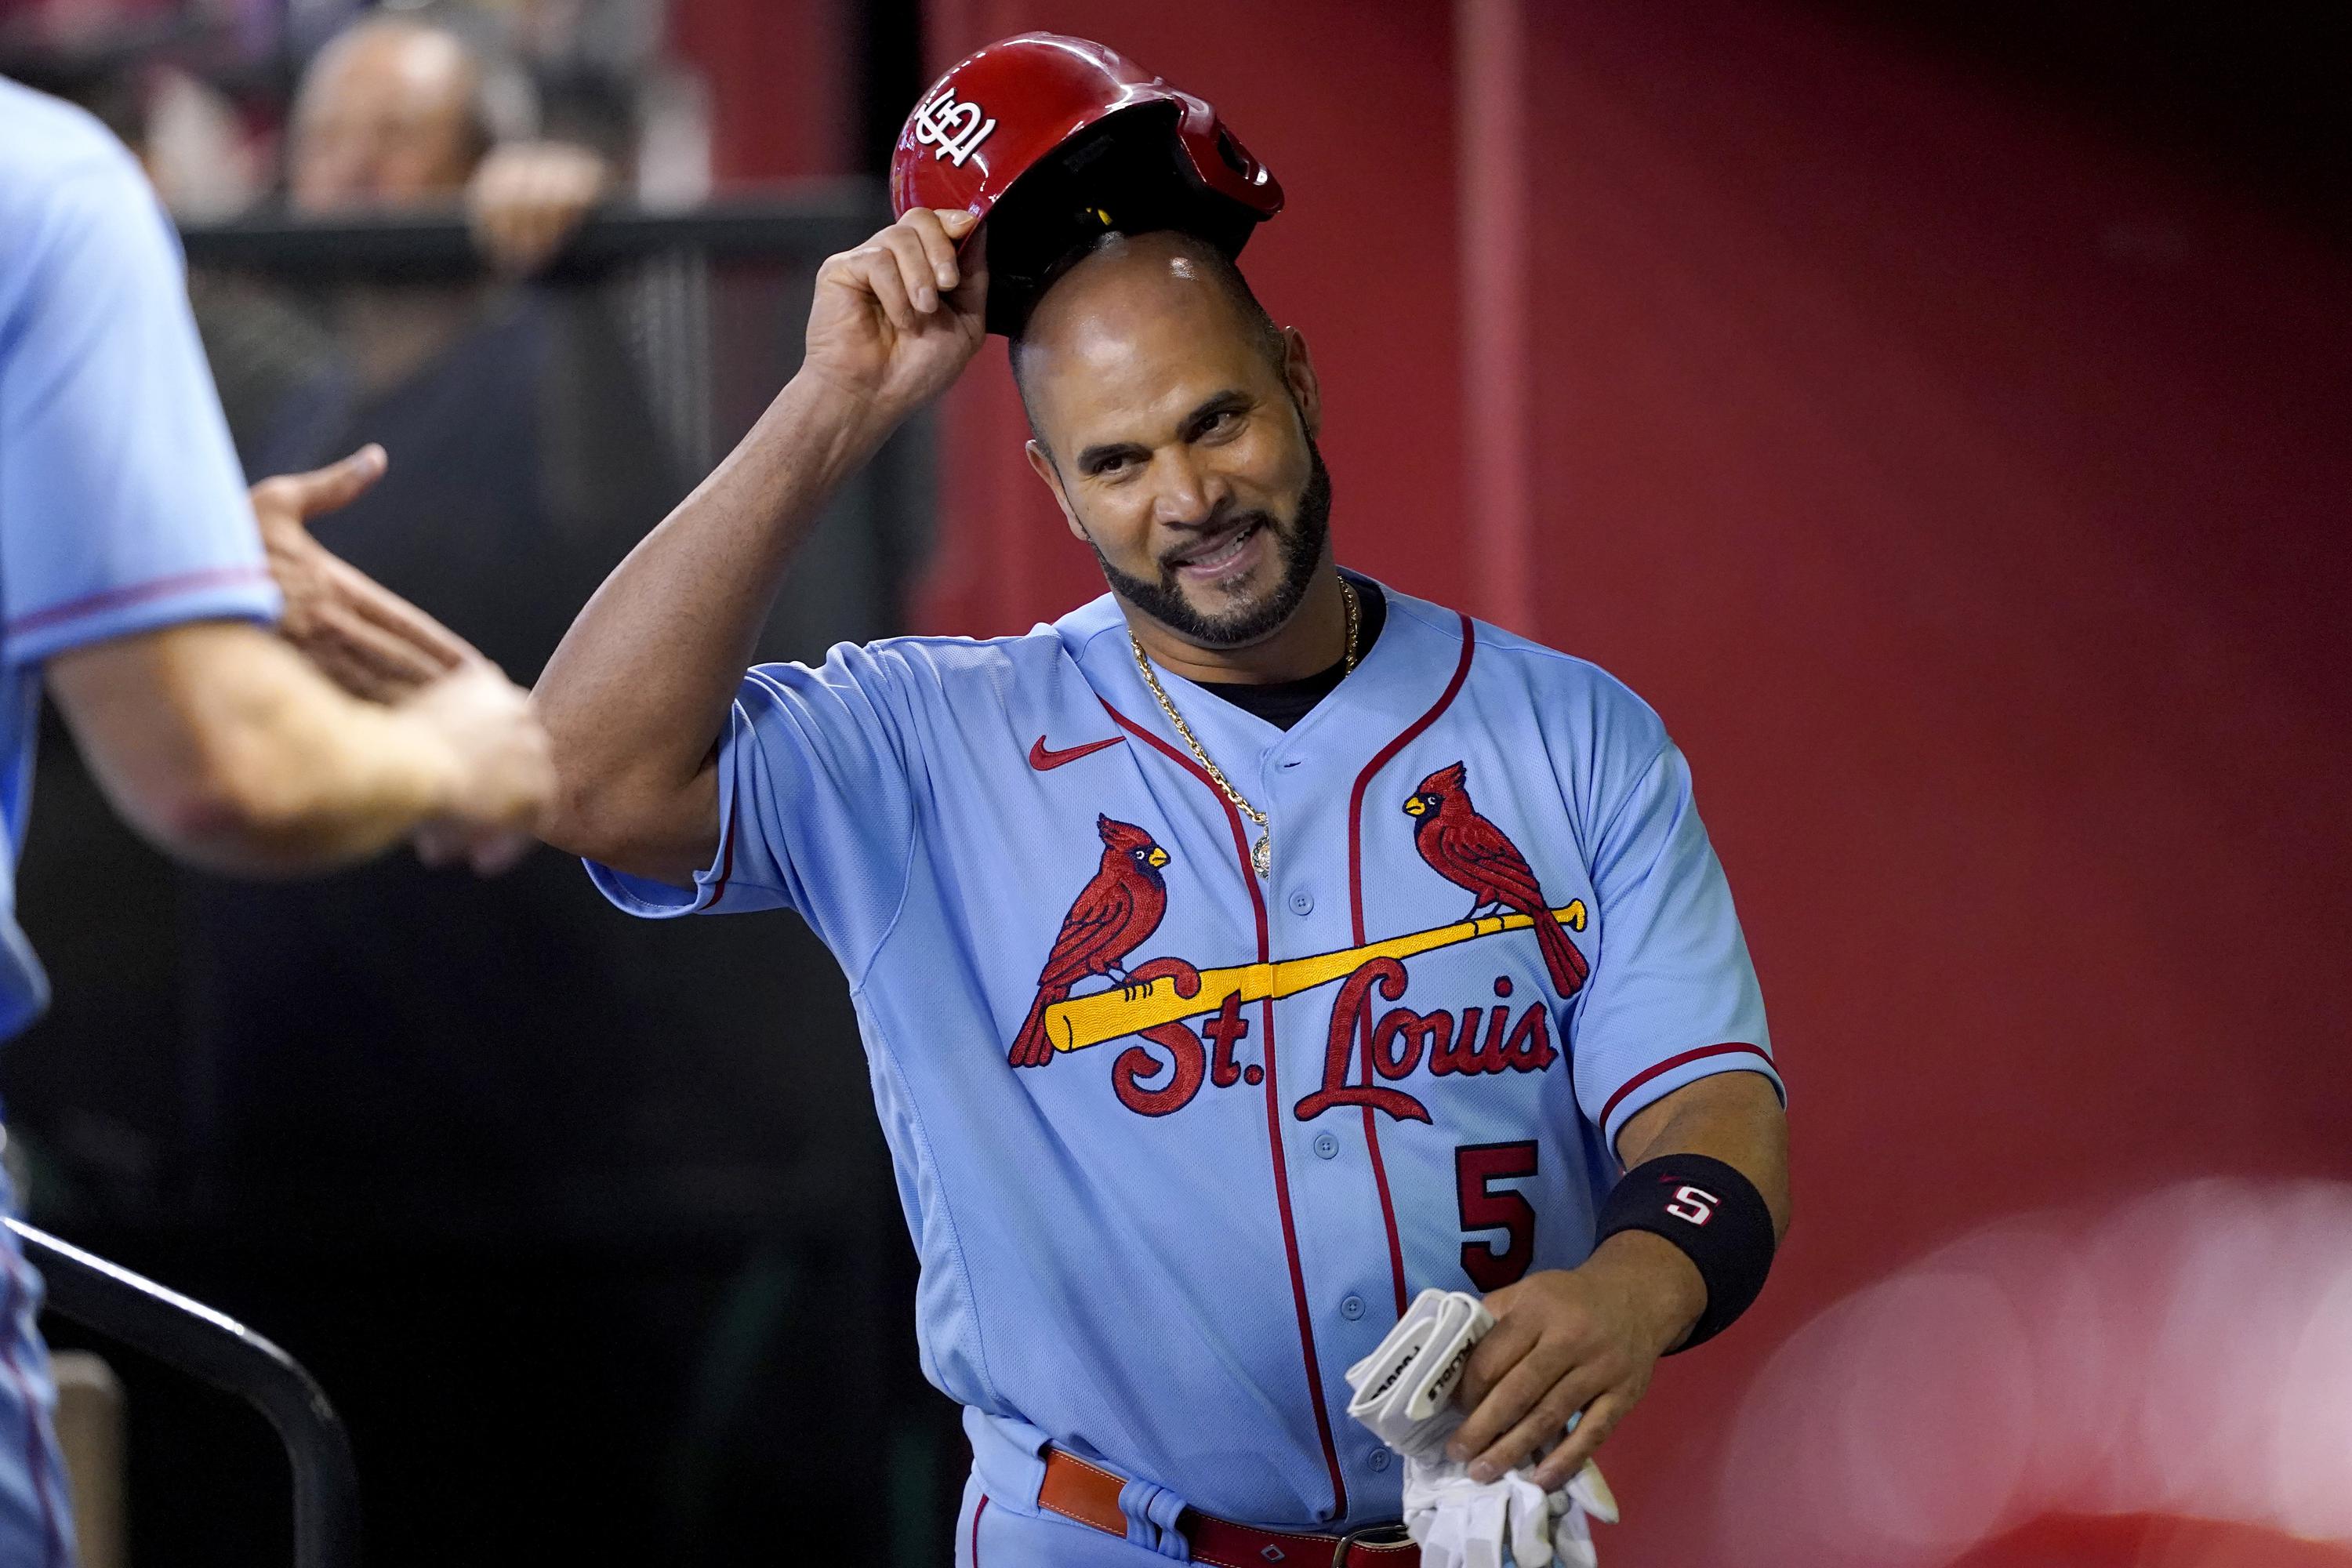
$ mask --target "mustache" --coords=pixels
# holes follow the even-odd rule
[[[1172,547],[1157,558],[1163,574],[1171,574],[1188,559],[1202,552],[1202,538],[1223,538],[1245,531],[1255,526],[1272,531],[1279,539],[1284,534],[1281,523],[1271,512],[1260,508],[1234,513],[1191,530],[1192,537],[1184,543]]]

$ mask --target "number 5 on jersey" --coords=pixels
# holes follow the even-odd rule
[[[1538,1146],[1532,1141],[1461,1146],[1456,1149],[1457,1207],[1464,1232],[1499,1229],[1506,1233],[1506,1244],[1498,1251],[1491,1242],[1465,1239],[1459,1249],[1465,1273],[1480,1291],[1488,1293],[1517,1281],[1527,1273],[1534,1255],[1537,1213],[1523,1193],[1514,1189],[1494,1190],[1493,1183],[1534,1176],[1538,1170]]]

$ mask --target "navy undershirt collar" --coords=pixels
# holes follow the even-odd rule
[[[1195,681],[1203,689],[1285,731],[1293,727],[1344,679],[1347,670],[1344,658],[1319,672],[1292,680],[1257,684]],[[1358,662],[1369,654],[1384,624],[1386,612],[1385,598],[1379,585],[1354,573],[1342,574],[1356,590],[1360,605]]]

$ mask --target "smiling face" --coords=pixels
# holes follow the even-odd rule
[[[1328,553],[1328,479],[1313,442],[1320,400],[1303,338],[1271,326],[1223,258],[1200,242],[1168,233],[1112,238],[1058,281],[1039,304],[1013,353],[1034,436],[1028,454],[1078,537],[1092,545],[1115,592],[1179,637],[1206,648],[1244,647],[1276,634],[1293,616]]]

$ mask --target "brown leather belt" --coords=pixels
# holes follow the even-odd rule
[[[1327,1564],[1333,1568],[1419,1568],[1420,1552],[1398,1525],[1384,1525],[1343,1535],[1270,1531],[1218,1519],[1187,1508],[1177,1525],[1190,1544],[1192,1561],[1217,1568],[1265,1568],[1268,1565]],[[1065,1518],[1123,1538],[1129,1534],[1129,1520],[1119,1500],[1126,1483],[1120,1477],[1061,1450],[1048,1448],[1038,1505]]]

